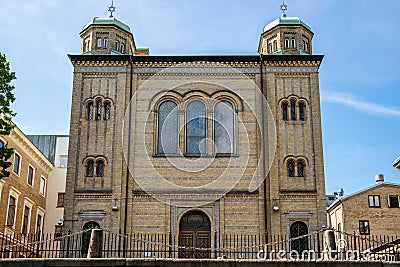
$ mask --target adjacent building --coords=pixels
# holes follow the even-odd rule
[[[400,184],[389,183],[384,181],[384,176],[380,174],[376,176],[376,182],[374,185],[354,193],[340,197],[327,208],[328,216],[328,222],[329,226],[346,233],[355,233],[360,235],[371,236],[381,235],[396,236],[400,233],[400,227],[397,221],[400,215],[400,207],[399,203],[400,193]]]
[[[12,165],[9,169],[10,176],[0,180],[0,231],[7,236],[16,236],[21,234],[25,235],[39,233],[43,232],[44,223],[46,215],[46,206],[47,188],[49,180],[49,173],[53,170],[54,166],[47,158],[27,137],[18,127],[15,127],[9,136],[0,136],[0,145],[6,145],[14,149],[14,153],[11,159]]]
[[[392,164],[393,166],[399,170],[400,170],[400,157],[396,159]]]
[[[80,33],[82,39],[80,55],[69,55],[74,71],[64,221],[64,227],[77,231],[98,227],[125,234],[136,233],[172,233],[172,244],[211,248],[220,246],[219,237],[238,234],[258,236],[278,235],[299,236],[326,225],[326,204],[321,124],[319,82],[319,68],[324,56],[312,54],[313,31],[302,19],[283,15],[264,27],[258,47],[258,55],[209,56],[149,56],[149,49],[138,49],[130,27],[113,16],[93,19]]]

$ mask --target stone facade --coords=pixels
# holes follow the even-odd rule
[[[202,213],[209,221],[210,243],[218,245],[215,236],[243,234],[248,235],[290,235],[290,228],[293,222],[303,222],[309,232],[326,224],[324,172],[318,70],[324,56],[284,53],[280,55],[231,56],[150,56],[120,55],[92,55],[69,55],[74,71],[69,151],[64,220],[65,227],[78,231],[91,222],[114,232],[133,233],[171,233],[176,237],[173,242],[178,243],[183,218],[191,212]],[[177,123],[180,127],[176,142],[179,151],[171,157],[159,153],[159,108],[166,101],[174,102],[178,106]],[[213,144],[214,139],[216,103],[223,101],[229,102],[234,110],[233,148],[229,155],[219,154]],[[189,104],[197,101],[203,103],[205,110],[204,154],[194,156],[187,153],[189,144],[186,135]],[[230,181],[239,180],[230,188],[225,188],[223,183],[211,190],[205,190],[214,180]],[[305,30],[303,26],[295,25],[279,25],[273,30],[292,31]],[[120,30],[120,25],[108,26],[107,31]],[[94,31],[98,25],[88,26],[87,31]],[[160,183],[159,176],[170,183]],[[289,174],[289,164],[293,173]]]
[[[375,185],[347,196],[341,197],[328,208],[328,221],[331,227],[333,227],[346,233],[353,233],[370,236],[397,236],[400,230],[400,228],[396,221],[400,214],[400,210],[398,202],[398,198],[400,195],[400,185],[382,182]],[[368,229],[360,229],[360,221],[366,221],[368,225]],[[390,204],[390,197],[397,198],[397,205]],[[373,199],[369,198],[376,197]]]
[[[40,152],[22,132],[19,128],[15,127],[9,136],[0,136],[2,143],[14,149],[14,154],[11,158],[12,166],[9,168],[10,176],[0,180],[0,223],[1,227],[0,231],[8,235],[18,234],[22,233],[27,234],[42,232],[45,218],[46,208],[46,199],[47,191],[46,184],[43,184],[42,179],[47,184],[49,172],[54,168],[52,163]],[[7,214],[13,214],[9,211],[10,207],[10,196],[15,199],[15,206],[14,219],[10,221]],[[25,230],[23,227],[25,206],[29,208],[28,214],[25,214],[28,219]],[[33,179],[28,181],[28,169],[33,170]],[[15,168],[16,162],[16,157],[19,157],[19,166]]]

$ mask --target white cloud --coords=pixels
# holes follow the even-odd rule
[[[331,103],[335,103],[345,105],[356,109],[365,112],[372,114],[378,114],[396,116],[400,116],[400,108],[396,107],[383,106],[378,104],[367,102],[362,101],[357,97],[348,94],[340,93],[335,93],[330,92],[322,94],[322,101]]]

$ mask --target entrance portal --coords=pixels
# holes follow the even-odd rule
[[[193,211],[186,214],[180,221],[179,244],[180,247],[188,247],[186,248],[179,248],[179,258],[196,258],[201,259],[210,258],[211,254],[211,224],[209,219],[205,213],[198,211]]]

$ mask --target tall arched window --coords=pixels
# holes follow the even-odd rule
[[[101,120],[102,106],[102,102],[101,100],[97,100],[96,103],[96,120]]]
[[[276,39],[273,44],[274,44],[274,52],[278,51],[278,44]]]
[[[295,239],[295,238],[309,234],[308,233],[308,229],[307,225],[303,222],[299,221],[293,223],[290,227],[290,238],[295,240],[290,241],[290,245],[291,249],[296,251],[301,255],[304,250],[308,250],[308,238],[306,237],[298,239]]]
[[[288,121],[288,106],[287,102],[284,102],[282,105],[282,117],[284,121]]]
[[[97,41],[97,48],[101,48],[102,46],[102,38],[98,38]]]
[[[111,106],[110,102],[105,102],[104,107],[105,112],[104,115],[104,120],[108,120],[110,119],[111,111]]]
[[[304,40],[302,40],[302,49],[303,51],[307,51],[306,48],[306,41]]]
[[[291,39],[291,48],[296,48],[296,41],[293,37],[293,39]]]
[[[299,161],[297,165],[297,176],[300,177],[304,177],[304,165],[303,161]]]
[[[234,132],[234,120],[235,118],[234,109],[231,103],[227,102],[221,102],[216,105],[214,113],[214,139],[216,151],[216,154],[233,154],[234,152],[235,133]]]
[[[300,102],[302,103],[299,103],[299,117],[300,121],[304,121],[305,119],[305,107],[304,103]]]
[[[92,120],[93,118],[93,103],[94,102],[90,101],[87,106],[87,118],[88,120]]]
[[[296,102],[295,100],[291,100],[290,102],[291,114],[291,120],[296,120]]]
[[[273,53],[273,46],[271,42],[269,45],[269,53]]]
[[[186,153],[190,155],[201,155],[206,153],[206,108],[204,104],[198,101],[196,101],[189,104],[187,108],[186,115]]]
[[[93,160],[89,160],[87,163],[86,170],[86,176],[89,177],[93,177],[94,175],[94,162]]]
[[[285,48],[289,48],[290,46],[290,40],[289,39],[285,39]]]
[[[104,162],[101,160],[99,160],[98,162],[97,160],[96,176],[99,177],[104,177]]]
[[[103,43],[103,48],[108,48],[108,39],[106,38],[104,38]]]
[[[178,134],[178,107],[174,102],[170,101],[166,101],[160,105],[158,112],[158,139],[157,154],[178,154],[178,139],[179,141]]]
[[[294,177],[295,175],[295,164],[293,160],[289,160],[291,161],[288,161],[287,166],[288,176],[290,177]]]
[[[116,51],[119,51],[119,41],[116,41],[115,48]]]
[[[125,51],[125,46],[126,45],[122,44],[120,46],[120,51],[123,55]]]

